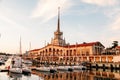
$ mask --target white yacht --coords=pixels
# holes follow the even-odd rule
[[[53,66],[50,66],[50,72],[52,73],[57,72],[57,68]]]
[[[10,67],[9,72],[13,73],[22,74],[22,69],[20,68],[11,68]]]
[[[86,66],[81,65],[80,65],[73,66],[73,69],[76,70],[85,70],[86,68]]]
[[[38,71],[45,72],[50,72],[50,68],[48,67],[40,67],[35,69]]]
[[[0,67],[0,71],[4,71],[9,69],[10,67],[12,58],[10,57],[5,63],[5,65],[1,65]]]
[[[68,69],[68,66],[58,66],[57,69],[59,71],[68,71],[69,67]]]
[[[32,61],[28,60],[23,60],[23,63],[26,64],[32,64]]]
[[[22,73],[27,74],[31,73],[31,69],[27,67],[27,66],[23,64],[22,67]]]
[[[5,64],[5,60],[1,57],[0,60],[0,64],[2,64],[0,65]]]
[[[15,73],[19,74],[17,73],[22,74],[22,66],[21,68],[22,64],[21,57],[13,57],[12,59],[12,63],[10,67],[9,72]]]
[[[22,58],[18,56],[13,56],[12,61],[12,63],[10,67],[9,72],[15,73],[19,74],[17,73],[22,74]],[[20,38],[20,53],[19,51],[20,55],[22,55],[21,42],[21,36]]]

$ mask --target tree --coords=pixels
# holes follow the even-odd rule
[[[113,41],[112,46],[113,44],[112,48],[114,48],[118,46],[118,41]]]

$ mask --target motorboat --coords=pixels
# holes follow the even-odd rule
[[[23,74],[27,74],[31,73],[31,69],[26,67],[27,68],[22,68],[22,72]]]
[[[5,64],[5,60],[2,58],[0,58],[0,65]]]
[[[68,66],[58,66],[57,69],[59,71],[68,71]]]
[[[38,71],[43,72],[50,72],[50,68],[48,67],[40,67],[35,69]]]
[[[4,71],[9,69],[11,64],[11,58],[9,58],[5,63],[5,65],[1,65],[0,67],[0,71]]]
[[[12,78],[17,78],[17,79],[22,77],[22,74],[18,74],[9,72],[8,75]]]
[[[22,74],[22,68],[21,57],[15,56],[17,57],[13,57],[12,59],[12,63],[10,67],[9,68],[9,72]]]
[[[74,68],[72,69],[77,70],[86,70],[86,66],[81,65],[77,65],[72,67]]]
[[[22,65],[22,73],[25,74],[30,74],[31,73],[31,69],[28,67],[24,65]]]
[[[57,72],[57,68],[52,66],[50,66],[50,72],[52,73]]]
[[[23,60],[23,63],[26,64],[32,64],[32,61],[28,60]]]
[[[20,68],[11,68],[10,67],[9,72],[13,73],[22,74],[22,69]]]

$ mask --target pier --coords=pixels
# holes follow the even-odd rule
[[[92,63],[87,66],[89,69],[94,69],[98,70],[99,69],[103,69],[104,72],[106,69],[113,71],[114,70],[120,70],[120,63]]]

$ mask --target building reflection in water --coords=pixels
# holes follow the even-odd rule
[[[83,71],[69,72],[59,72],[54,74],[48,73],[43,73],[34,71],[33,73],[40,76],[41,77],[45,79],[43,80],[120,80],[120,74],[115,74],[111,72],[107,72],[95,71]]]
[[[8,76],[14,80],[21,80],[22,76],[22,74],[9,73],[6,75],[10,75]]]

